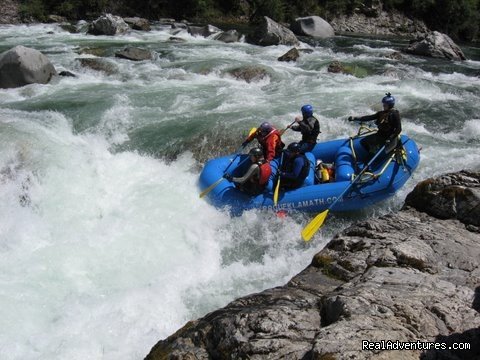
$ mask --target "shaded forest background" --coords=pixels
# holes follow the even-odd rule
[[[431,30],[436,30],[446,33],[455,39],[471,41],[478,39],[480,19],[480,0],[295,0],[138,0],[69,0],[65,1],[53,0],[22,0],[20,10],[23,18],[33,18],[40,21],[45,20],[48,15],[53,14],[64,16],[72,20],[91,19],[103,13],[108,12],[122,16],[138,16],[153,20],[166,17],[178,20],[184,19],[196,22],[215,22],[250,23],[265,15],[279,22],[289,23],[297,17],[312,15],[317,15],[329,20],[341,15],[351,15],[364,9],[381,7],[386,11],[397,10],[409,17],[423,20]]]

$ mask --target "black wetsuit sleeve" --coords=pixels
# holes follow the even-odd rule
[[[357,121],[363,122],[377,120],[378,118],[378,113],[379,115],[378,111],[377,113],[370,115],[368,115],[357,118]]]

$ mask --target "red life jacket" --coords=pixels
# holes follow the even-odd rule
[[[278,130],[274,129],[264,137],[260,136],[259,135],[258,140],[262,147],[264,152],[264,156],[267,161],[271,161],[274,157],[278,157],[281,153],[283,148],[285,145],[281,140],[281,136]]]
[[[267,184],[271,175],[272,171],[271,172],[271,167],[269,163],[264,161],[257,162],[258,166],[259,164],[260,172],[259,181],[259,185],[263,185]]]

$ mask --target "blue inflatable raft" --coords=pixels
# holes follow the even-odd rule
[[[232,155],[209,160],[205,165],[199,180],[200,189],[204,190],[216,183],[219,183],[206,195],[210,203],[219,208],[228,207],[233,213],[237,214],[245,210],[254,208],[277,211],[282,210],[288,211],[319,212],[326,210],[333,202],[337,200],[331,211],[353,211],[362,209],[392,196],[404,185],[418,165],[420,158],[419,150],[415,142],[404,134],[400,138],[401,145],[394,151],[388,154],[382,153],[341,198],[337,199],[351,183],[355,176],[360,173],[371,158],[360,143],[361,137],[334,140],[318,143],[311,153],[305,153],[311,163],[310,172],[302,187],[284,192],[280,191],[278,202],[274,207],[273,195],[277,179],[277,172],[280,159],[275,159],[271,162],[272,170],[272,175],[266,188],[262,194],[253,197],[239,191],[234,184],[226,180],[219,181],[229,165],[228,172],[235,176],[241,176],[250,165],[246,154],[239,156]],[[332,163],[335,171],[335,177],[328,182],[322,182],[315,173],[316,162],[319,158],[324,163]]]

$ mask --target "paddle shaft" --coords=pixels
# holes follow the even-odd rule
[[[318,230],[323,224],[330,210],[334,207],[337,202],[361,177],[384,150],[385,148],[385,144],[375,155],[355,178],[342,192],[328,208],[324,211],[315,216],[304,228],[301,233],[302,237],[305,241],[309,241]]]
[[[224,179],[223,177],[226,173],[229,168],[233,163],[236,158],[241,155],[241,153],[246,146],[247,145],[241,145],[239,149],[235,152],[237,154],[236,155],[232,160],[231,159],[229,164],[225,169],[221,178],[220,178],[203,191],[200,193],[199,197],[202,198],[206,195],[218,185]],[[251,128],[250,133],[249,131],[249,136],[255,132],[256,132],[257,128]],[[249,157],[246,158],[246,159],[241,162],[238,166],[239,166],[245,162]]]
[[[331,210],[339,199],[342,198],[345,193],[355,184],[368,169],[371,165],[381,154],[384,150],[385,148],[385,144],[374,156],[360,172],[354,179],[344,190],[327,209],[329,211]]]
[[[279,165],[278,164],[277,174],[278,178],[276,187],[274,193],[274,206],[276,206],[278,202],[279,191],[280,187],[280,180],[281,176],[280,175],[281,169],[283,162],[284,154],[282,151],[282,153]]]
[[[290,124],[286,127],[286,128],[279,131],[280,135],[283,135],[285,131],[289,129],[290,127],[296,123],[296,120],[295,120]]]
[[[214,189],[217,185],[221,183],[224,179],[223,175],[225,175],[228,169],[234,161],[240,154],[237,154],[234,159],[232,159],[230,163],[227,167],[223,173],[222,177],[221,177],[207,188],[203,191],[200,193],[199,197],[202,198]],[[251,158],[248,156],[238,164],[237,167],[241,165]]]

